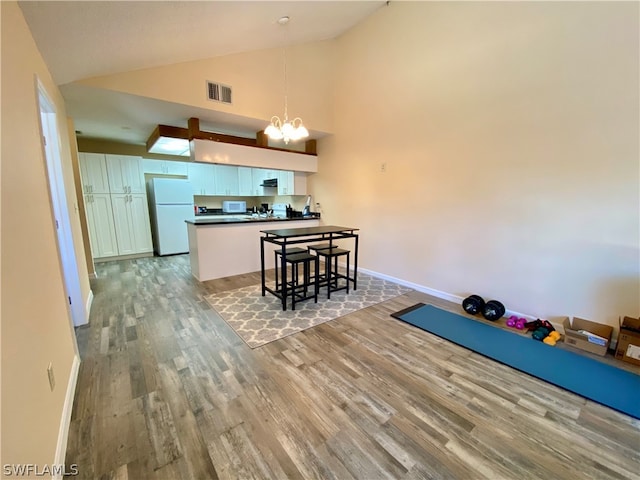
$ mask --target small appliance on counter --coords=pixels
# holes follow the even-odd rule
[[[246,201],[222,201],[222,213],[246,213],[247,209],[246,208]]]
[[[288,218],[289,204],[283,203],[275,203],[272,205],[273,217],[280,218]]]
[[[305,217],[312,216],[311,212],[310,211],[311,197],[312,199],[311,195],[308,195],[305,206],[304,207],[302,211],[302,216]]]

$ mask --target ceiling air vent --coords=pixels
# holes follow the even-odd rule
[[[208,95],[208,99],[211,100],[229,104],[233,103],[232,102],[232,87],[218,83],[208,81],[207,84]]]

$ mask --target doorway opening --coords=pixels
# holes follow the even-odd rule
[[[65,191],[61,161],[59,135],[55,106],[46,93],[41,83],[38,80],[37,84],[43,146],[48,177],[50,202],[54,218],[59,256],[62,268],[66,296],[74,334],[73,326],[79,326],[89,323],[82,299],[80,283],[67,201]]]

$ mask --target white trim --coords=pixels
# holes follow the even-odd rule
[[[460,304],[462,303],[463,297],[451,294],[413,283],[387,275],[372,271],[367,269],[359,268],[359,270],[369,275],[389,281],[415,290],[424,293],[449,301]]]
[[[94,297],[92,290],[90,288],[89,293],[86,301],[85,308],[85,312],[87,321],[89,320],[90,316],[90,312],[92,304]]]
[[[465,297],[460,296],[437,290],[390,276],[366,269],[359,268],[359,271],[384,280],[390,281],[426,294],[461,305]],[[538,319],[538,317],[522,313],[509,310],[506,310],[505,315],[507,317],[513,315],[527,319],[529,321]],[[564,328],[563,325],[555,322],[550,322],[557,331],[564,332]]]
[[[55,455],[54,464],[59,465],[64,464],[65,460],[69,432],[73,405],[80,364],[80,359],[79,355],[75,355],[73,361],[71,369],[61,418],[56,451]],[[53,478],[61,479],[61,476],[57,475]]]

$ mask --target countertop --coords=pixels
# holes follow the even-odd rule
[[[198,217],[193,220],[185,220],[186,223],[196,225],[236,224],[259,223],[277,223],[294,221],[319,220],[319,216],[300,217],[288,218],[278,218],[274,217],[264,218],[265,217],[251,218],[248,217],[244,218],[217,218],[215,216],[202,216]]]

